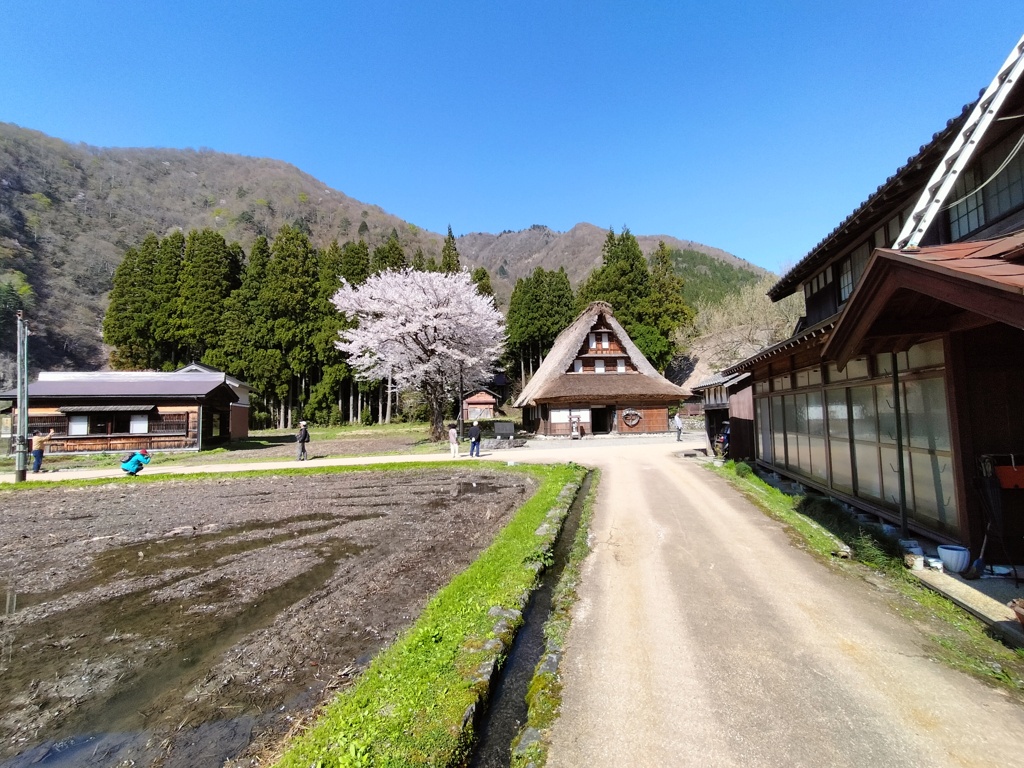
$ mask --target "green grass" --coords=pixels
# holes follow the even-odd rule
[[[590,551],[589,532],[600,479],[599,471],[594,469],[589,493],[584,501],[584,506],[570,553],[552,597],[552,610],[544,629],[546,640],[545,655],[562,652],[571,623],[571,611],[577,600],[577,590],[580,584],[582,563]],[[553,725],[559,714],[561,702],[561,684],[558,672],[540,671],[545,662],[543,656],[527,692],[528,715],[525,727],[543,733]],[[522,752],[517,752],[514,747],[511,759],[511,768],[523,768],[530,764],[541,766],[546,763],[548,744],[543,738],[527,746]]]
[[[283,768],[342,767],[455,766],[467,757],[472,741],[471,709],[486,693],[488,683],[481,673],[505,653],[486,643],[495,638],[496,618],[488,613],[492,606],[520,610],[537,577],[537,563],[543,561],[554,541],[554,532],[539,536],[536,531],[554,508],[564,517],[572,498],[563,489],[578,487],[585,471],[573,465],[517,467],[506,471],[529,471],[543,481],[539,489],[478,559],[433,598],[413,627],[376,658],[360,679],[325,708],[316,724],[291,745],[277,764]],[[501,638],[506,648],[513,628],[506,625]]]
[[[761,481],[755,474],[736,469],[744,465],[728,462],[718,469],[708,464],[708,468],[725,478],[763,511],[786,525],[795,543],[835,566],[858,569],[861,575],[873,574],[875,579],[882,579],[893,591],[892,608],[923,630],[932,641],[934,657],[951,667],[965,672],[1002,689],[1020,701],[1024,701],[1024,651],[1007,647],[985,624],[938,593],[924,586],[904,565],[897,541],[877,528],[863,526],[832,500],[819,496],[790,496]],[[836,552],[849,553],[851,560],[836,559]]]

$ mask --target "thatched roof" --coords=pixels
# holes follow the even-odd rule
[[[605,302],[593,302],[557,337],[549,354],[513,405],[518,408],[535,405],[540,401],[558,401],[604,399],[618,397],[669,402],[682,399],[686,393],[663,377],[649,362],[615,318],[611,306]],[[636,370],[627,373],[609,372],[598,374],[569,372],[578,353],[590,333],[602,316],[623,347]]]

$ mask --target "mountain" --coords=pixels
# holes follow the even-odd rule
[[[139,244],[150,231],[162,237],[172,231],[211,228],[248,249],[259,234],[271,237],[286,223],[304,230],[316,247],[362,238],[373,248],[395,232],[410,259],[418,248],[439,260],[443,236],[420,228],[371,204],[360,202],[281,161],[225,154],[205,149],[114,149],[71,144],[12,124],[0,123],[0,281],[19,280],[19,272],[37,295],[31,311],[30,357],[32,369],[96,369],[108,364],[101,329],[112,276],[126,249]],[[463,265],[487,267],[500,302],[508,298],[515,281],[539,266],[552,270],[564,265],[575,286],[599,263],[607,230],[583,223],[562,234],[538,225],[519,232],[475,233],[457,238]],[[671,248],[694,251],[748,274],[764,271],[721,250],[669,237],[637,235],[647,254],[663,239]],[[14,333],[11,322],[0,324],[0,381],[13,370]]]

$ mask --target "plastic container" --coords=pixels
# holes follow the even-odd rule
[[[960,573],[968,567],[970,560],[970,551],[965,547],[953,545],[939,545],[937,548],[939,557],[943,564],[945,571],[952,573]]]

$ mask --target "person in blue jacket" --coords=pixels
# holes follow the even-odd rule
[[[135,476],[146,465],[150,462],[150,456],[147,450],[143,449],[134,453],[125,461],[121,465],[121,469],[126,472],[128,476]]]

